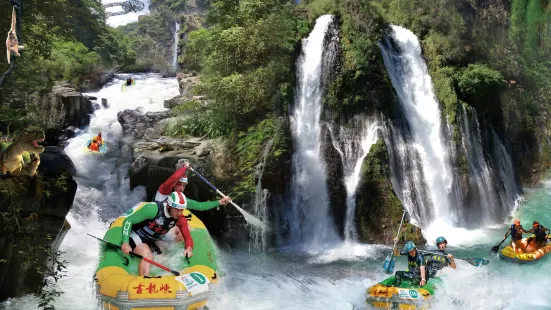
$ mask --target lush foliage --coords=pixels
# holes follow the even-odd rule
[[[191,33],[184,57],[186,64],[189,60],[189,67],[201,71],[202,83],[197,90],[209,98],[209,117],[215,118],[219,124],[223,122],[233,136],[260,121],[270,112],[282,113],[290,98],[293,85],[293,52],[298,39],[298,24],[290,1],[269,0],[271,1],[249,0],[245,1],[213,1],[209,11],[207,21],[211,27],[207,29],[201,29]]]

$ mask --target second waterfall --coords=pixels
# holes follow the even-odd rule
[[[297,88],[293,115],[291,119],[294,142],[293,171],[291,187],[291,212],[286,213],[289,230],[289,244],[303,246],[311,250],[318,249],[326,243],[338,239],[332,219],[329,214],[329,201],[326,178],[325,162],[322,157],[321,148],[321,127],[320,120],[322,109],[323,83],[324,72],[330,67],[336,55],[331,43],[337,41],[337,34],[332,27],[335,18],[330,15],[325,15],[318,18],[314,28],[308,37],[303,40],[302,54],[297,63]]]

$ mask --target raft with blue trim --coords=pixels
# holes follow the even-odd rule
[[[179,277],[151,265],[150,277],[138,276],[139,259],[133,256],[125,255],[118,249],[102,245],[98,267],[95,274],[96,290],[105,310],[187,310],[202,309],[207,303],[211,293],[213,284],[218,282],[217,271],[217,257],[214,244],[204,224],[188,210],[183,210],[184,214],[187,218],[191,235],[194,241],[193,256],[189,258],[189,263],[183,258],[184,246],[181,242],[175,243],[170,243],[170,248],[164,251],[162,255],[155,256],[154,260],[180,272]],[[118,245],[122,244],[122,226],[124,219],[142,208],[147,203],[141,203],[112,223],[104,236],[104,240]]]
[[[430,305],[430,301],[436,289],[436,284],[442,283],[439,277],[433,278],[429,278],[428,282],[422,287],[420,287],[418,282],[413,282],[407,279],[402,279],[400,287],[391,286],[396,277],[392,276],[368,288],[366,294],[366,302],[375,308],[380,309],[388,309],[411,310],[428,309]]]
[[[105,142],[105,141],[100,145],[99,150],[100,151],[93,151],[88,148],[88,145],[93,141],[89,139],[84,147],[84,151],[89,152],[87,153],[98,154],[103,154],[107,152],[107,146]]]
[[[538,261],[542,258],[548,255],[551,251],[551,242],[547,241],[546,245],[541,247],[537,250],[533,252],[529,253],[517,253],[513,251],[511,245],[504,247],[501,251],[499,255],[500,258],[516,263],[533,263]],[[525,244],[528,238],[524,238],[523,241]]]

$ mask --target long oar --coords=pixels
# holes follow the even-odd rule
[[[172,270],[169,268],[154,261],[144,257],[131,251],[130,254],[136,257],[144,260],[149,263],[169,272],[170,272],[176,276],[179,276],[180,274],[178,271]],[[121,246],[119,246],[110,242],[106,241],[102,239],[89,234],[88,235],[109,245],[115,248],[120,249],[121,249]]]
[[[397,242],[395,242],[393,248],[392,253],[387,256],[384,262],[383,266],[383,270],[387,273],[391,274],[393,271],[395,265],[395,261],[394,250],[397,244]],[[406,212],[404,209],[402,219],[400,223],[400,224],[396,238],[400,237],[399,236],[400,230],[402,226],[403,221],[405,217]]]
[[[490,253],[490,254],[493,253],[497,253],[499,250],[499,248],[504,241],[506,240],[509,235],[509,232],[508,232],[503,240],[497,245],[491,248]]]
[[[247,222],[248,223],[254,226],[258,227],[267,231],[270,231],[271,229],[268,225],[247,212],[241,208],[231,200],[229,202],[242,214]],[[193,172],[208,185],[220,195],[223,197],[228,197],[225,195],[221,192],[213,185],[200,174],[191,167],[188,168]]]
[[[453,257],[456,259],[465,261],[474,266],[478,267],[483,265],[487,265],[489,262],[489,260],[487,260],[479,258],[465,258]],[[426,254],[436,255],[444,257],[448,258],[446,257],[448,256],[439,253],[428,251],[420,251],[421,253]]]

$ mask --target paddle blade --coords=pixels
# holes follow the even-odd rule
[[[392,273],[394,268],[395,262],[395,258],[393,252],[386,257],[386,258],[383,265],[383,270],[387,273]]]
[[[487,265],[489,262],[489,260],[482,259],[478,258],[468,258],[464,259],[466,261],[470,264],[474,266],[479,267],[485,265]]]
[[[499,246],[495,245],[497,246],[492,247],[490,253],[490,254],[493,253],[497,253],[499,250]]]

